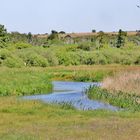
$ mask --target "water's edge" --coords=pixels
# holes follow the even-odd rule
[[[26,96],[22,97],[25,99],[32,100],[40,100],[47,103],[60,103],[65,103],[70,104],[76,108],[76,109],[81,110],[93,110],[102,109],[115,111],[119,110],[119,108],[99,101],[94,100],[90,100],[85,93],[84,94],[85,89],[90,88],[88,87],[95,85],[93,86],[98,86],[102,85],[100,83],[82,82],[70,82],[54,81],[52,83],[54,87],[53,92],[49,94],[45,95],[46,94],[42,95]]]

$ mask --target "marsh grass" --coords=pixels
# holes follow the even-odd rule
[[[103,84],[103,88],[107,89],[108,90],[113,92],[114,91],[119,91],[135,94],[140,96],[140,70],[136,70],[134,71],[126,71],[117,73],[115,76],[110,77],[110,76],[104,79]]]
[[[129,110],[140,111],[140,75],[139,70],[134,70],[136,71],[122,71],[112,76],[110,76],[104,79],[102,86],[103,87],[90,87],[86,92],[90,98],[104,101],[109,103],[110,104],[117,106],[121,108],[124,108]]]
[[[101,110],[91,111],[79,111],[62,107],[61,105],[50,105],[43,103],[39,101],[30,101],[20,100],[15,97],[0,97],[0,117],[1,115],[0,124],[0,140],[15,140],[19,139],[24,140],[39,140],[50,139],[55,140],[55,139],[59,140],[66,139],[70,140],[81,139],[85,140],[86,139],[108,139],[108,138],[117,140],[118,139],[131,139],[135,138],[135,140],[139,140],[139,135],[140,119],[139,121],[140,113],[122,112],[114,112]]]
[[[40,94],[44,93],[43,94],[50,92],[52,89],[52,85],[46,72],[42,72],[36,71],[33,69],[15,69],[1,68],[0,75],[0,96],[14,96],[27,95]]]
[[[112,139],[116,140],[121,139],[132,139],[139,140],[140,117],[140,113],[129,110],[114,112],[104,110],[86,111],[79,111],[75,109],[69,104],[46,104],[39,101],[28,101],[22,100],[14,96],[7,97],[3,96],[5,97],[0,97],[0,117],[1,115],[0,124],[0,140],[18,140],[16,139],[25,140],[42,140],[46,139],[59,140],[71,140],[84,139],[82,140],[91,139]],[[93,71],[103,70],[120,71],[120,69],[129,69],[133,70],[135,69],[139,69],[139,67],[135,67],[105,66],[80,66],[76,67],[70,66],[72,67],[59,67],[37,68],[29,68],[13,69],[1,68],[0,74],[2,78],[3,84],[7,86],[6,83],[10,83],[12,79],[20,79],[23,81],[31,76],[34,81],[39,78],[40,79],[39,83],[36,80],[36,85],[41,83],[40,82],[48,82],[48,78],[55,79],[59,79],[59,75],[63,75],[61,80],[65,80],[65,74],[71,79],[71,73],[72,75],[76,72],[83,71],[83,74],[88,71],[95,72]],[[12,87],[17,87],[18,83]],[[48,91],[48,87],[46,90]]]
[[[113,94],[108,91],[108,90],[100,88],[101,87],[90,87],[92,88],[88,89],[87,94],[90,99],[99,100],[106,102],[112,105],[117,106],[121,109],[124,109],[134,111],[140,111],[140,104],[137,102],[140,98],[140,96],[134,95],[136,94],[125,93],[120,91],[116,92],[117,91],[113,92]]]
[[[115,65],[99,65],[91,66],[83,65],[81,66],[60,66],[50,67],[46,68],[46,70],[53,80],[76,81],[81,81],[86,82],[84,81],[100,82],[104,79],[110,76],[113,76],[122,71],[140,71],[140,66],[133,66]]]

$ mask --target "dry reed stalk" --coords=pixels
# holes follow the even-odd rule
[[[134,93],[138,95],[140,95],[140,71],[138,70],[134,71],[130,71],[120,72],[113,77],[109,77],[104,79],[103,82],[103,88],[104,88],[110,91],[115,91],[113,90],[117,91],[128,92],[133,94]]]

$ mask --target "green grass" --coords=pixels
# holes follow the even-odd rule
[[[140,82],[140,73],[138,69],[128,70],[130,69],[125,69],[125,71],[122,71],[117,73],[112,76],[109,76],[103,80],[102,85],[101,87],[90,87],[86,92],[89,97],[89,98],[103,101],[109,103],[109,104],[117,106],[121,108],[128,109],[126,110],[140,111],[140,94],[139,90]]]
[[[84,111],[86,112],[74,110],[70,108],[69,109],[62,106],[50,105],[42,103],[38,101],[23,101],[18,99],[14,97],[0,97],[0,117],[1,115],[0,124],[0,140],[15,140],[19,139],[24,140],[42,140],[47,139],[56,140],[68,139],[72,140],[79,139],[115,139],[113,140],[122,139],[132,139],[139,140],[139,131],[140,123],[139,116],[140,118],[140,113],[122,112],[113,112],[100,110],[94,111]]]
[[[0,85],[0,96],[13,95],[27,95],[36,94],[47,93],[51,91],[52,87],[50,80],[62,80],[69,81],[67,80],[74,81],[92,81],[96,82],[101,81],[106,77],[112,75],[118,71],[127,69],[132,71],[136,69],[139,70],[139,66],[123,66],[115,65],[112,65],[108,66],[71,66],[65,67],[60,66],[44,68],[33,67],[15,68],[11,68],[1,67],[0,70],[0,78],[1,76]]]
[[[59,80],[72,81],[76,81],[85,82],[89,81],[96,82],[102,81],[105,77],[113,75],[113,73],[116,71],[110,70],[89,70],[86,72],[82,70],[63,70],[59,69],[61,70],[52,70],[50,73],[51,77],[55,80]]]
[[[85,65],[81,66],[58,66],[45,68],[48,73],[52,78],[52,80],[57,80],[74,81],[85,81],[100,82],[105,78],[109,76],[113,76],[114,75],[118,72],[123,71],[129,71],[140,70],[140,66],[131,66],[113,65],[98,65],[90,66]]]
[[[0,96],[12,96],[26,95],[41,94],[45,94],[51,91],[52,89],[52,85],[46,72],[40,72],[36,70],[36,71],[33,69],[16,69],[0,68]]]
[[[22,100],[17,97],[10,95],[22,95],[18,89],[22,86],[26,94],[47,93],[51,90],[52,86],[50,83],[49,79],[54,80],[66,80],[89,81],[99,81],[106,77],[115,73],[126,69],[131,71],[135,70],[139,70],[139,66],[131,66],[108,65],[104,66],[74,66],[64,67],[60,66],[44,68],[39,68],[35,67],[29,68],[12,68],[12,69],[1,67],[0,72],[1,79],[0,82],[1,87],[7,89],[10,93],[8,97],[0,97],[0,140],[42,140],[46,139],[57,140],[73,140],[78,139],[82,140],[91,139],[110,139],[119,140],[117,139],[127,140],[132,139],[139,140],[140,116],[140,112],[133,109],[126,110],[115,112],[107,111],[103,110],[87,111],[79,111],[75,109],[69,104],[50,105],[43,103],[39,101],[28,101]],[[125,96],[120,96],[120,103],[124,102],[126,108],[128,104],[132,105],[132,102],[123,97]],[[110,98],[112,102],[118,101],[114,98]],[[102,74],[101,78],[96,78],[94,77]],[[36,90],[36,92],[33,92],[33,86]],[[104,93],[105,97],[107,93]]]
[[[115,92],[111,93],[107,90],[106,89],[102,89],[99,87],[90,87],[86,92],[86,93],[90,99],[99,100],[106,102],[112,105],[117,106],[123,109],[134,111],[140,111],[140,104],[136,101],[140,99],[140,96],[136,95],[137,94],[133,94],[125,93],[120,91],[116,92],[118,91],[113,91]]]

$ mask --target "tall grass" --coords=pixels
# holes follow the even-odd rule
[[[107,76],[112,76],[121,71],[128,70],[132,70],[130,71],[136,70],[140,70],[140,67],[138,66],[131,66],[113,65],[97,65],[91,66],[84,65],[80,66],[60,66],[50,67],[46,68],[46,70],[50,76],[51,76],[53,80],[63,80],[80,81],[84,81],[101,82],[103,79],[109,77]]]
[[[25,140],[45,140],[49,139],[54,140],[79,140],[84,139],[82,140],[91,139],[115,139],[113,140],[122,139],[133,139],[138,140],[139,138],[140,117],[140,113],[122,112],[115,112],[99,110],[91,111],[84,111],[86,112],[74,110],[70,108],[58,106],[59,105],[50,105],[42,103],[38,101],[25,101],[19,100],[14,97],[1,97],[0,100],[0,140],[18,140],[16,139]]]
[[[50,92],[52,89],[52,85],[46,72],[44,72],[42,73],[33,69],[15,69],[1,68],[0,71],[0,96],[23,95],[28,95],[39,94],[43,93],[44,94]]]
[[[117,91],[127,92],[131,93],[135,94],[134,93],[140,96],[140,70],[136,70],[138,71],[133,71],[127,72],[129,71],[124,72],[120,72],[116,74],[116,75],[112,77],[108,77],[104,79],[103,84],[103,88],[107,88],[106,89],[113,92],[114,90]]]
[[[94,100],[100,100],[108,103],[112,105],[117,106],[121,109],[124,109],[134,111],[140,111],[140,103],[137,101],[140,100],[140,96],[138,96],[135,94],[130,93],[126,93],[119,91],[115,91],[112,93],[105,89],[103,89],[99,87],[90,87],[86,92],[86,93],[88,96],[90,98]]]
[[[105,79],[103,82],[102,87],[91,87],[88,91],[87,89],[87,93],[90,98],[104,101],[116,106],[118,106],[121,108],[125,108],[131,110],[140,111],[140,75],[139,70],[137,70],[135,71],[119,72],[113,76],[105,78]]]

